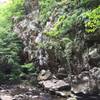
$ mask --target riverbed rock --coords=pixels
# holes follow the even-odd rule
[[[89,72],[87,71],[85,71],[83,72],[77,76],[74,76],[73,80],[72,78],[72,91],[77,94],[78,93],[84,93],[85,94],[89,92],[90,90],[90,79]]]
[[[57,78],[61,79],[65,79],[63,78],[67,77],[66,71],[65,68],[61,67],[63,68],[58,68],[58,70],[57,75],[56,73]]]
[[[74,97],[71,97],[66,100],[78,100]]]
[[[100,80],[100,68],[95,67],[91,69],[90,72],[91,72],[93,77],[98,78],[96,79]]]
[[[100,90],[100,68],[95,67],[91,69],[90,72],[92,73],[92,77],[95,82],[95,87],[99,92]]]
[[[0,100],[12,100],[13,99],[11,95],[1,94],[0,95]]]
[[[62,80],[51,79],[53,80],[42,81],[38,83],[42,85],[43,85],[45,89],[54,90],[70,90],[70,85]]]
[[[92,93],[100,91],[100,68],[95,67],[93,68],[89,71],[85,71],[81,72],[78,76],[74,76],[74,78],[72,78],[72,91],[75,93],[84,93],[82,94]]]
[[[47,70],[41,70],[41,71],[38,76],[37,80],[40,81],[46,80],[51,78],[52,76],[51,72],[50,71],[50,70],[45,71]]]
[[[41,81],[38,83],[42,86],[43,86],[44,89],[50,91],[52,93],[54,93],[58,95],[64,97],[66,97],[72,94],[69,94],[69,92],[71,89],[70,85],[62,80],[52,79],[51,80]]]
[[[72,91],[55,91],[56,94],[62,97],[67,97],[65,98],[70,97],[74,97],[74,95],[70,92]]]

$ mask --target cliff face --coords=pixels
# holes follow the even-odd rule
[[[25,5],[24,3],[25,9],[25,14],[21,21],[20,21],[17,23],[15,23],[14,32],[16,32],[21,39],[22,39],[24,46],[23,52],[25,56],[26,55],[27,55],[26,60],[27,61],[29,61],[33,59],[33,51],[32,51],[35,47],[34,48],[35,44],[34,41],[38,33],[40,33],[41,29],[40,25],[39,24],[38,17],[39,19],[39,9],[38,0],[25,0]]]
[[[82,92],[85,93],[97,91],[98,92],[100,88],[99,83],[100,85],[100,70],[99,65],[100,61],[100,52],[98,52],[99,48],[98,42],[97,46],[93,45],[98,41],[98,38],[94,38],[97,40],[91,42],[91,38],[100,36],[96,34],[95,35],[91,34],[86,34],[85,30],[84,21],[88,21],[86,19],[82,20],[81,21],[82,17],[81,13],[87,8],[82,9],[83,5],[85,5],[81,2],[67,1],[62,2],[60,1],[55,4],[58,4],[49,9],[52,9],[49,16],[47,20],[44,21],[39,18],[41,18],[40,16],[38,0],[26,0],[25,3],[25,7],[26,15],[25,15],[23,20],[15,24],[14,30],[22,40],[24,45],[24,47],[23,51],[24,55],[27,55],[26,60],[26,62],[33,62],[39,67],[39,71],[43,70],[44,68],[43,74],[41,71],[40,76],[40,78],[42,74],[45,76],[44,74],[48,74],[48,71],[45,70],[50,70],[50,72],[54,74],[49,77],[51,79],[55,78],[56,79],[62,79],[71,85],[72,89],[73,92],[78,93]],[[45,88],[47,84],[43,80],[41,85],[44,85]],[[97,33],[100,31],[98,30],[95,32]],[[45,80],[49,79],[48,78],[47,76]],[[98,4],[94,5],[98,7]],[[51,84],[53,84],[52,82],[51,80]],[[54,85],[56,85],[55,82]],[[60,34],[59,36],[57,35]]]

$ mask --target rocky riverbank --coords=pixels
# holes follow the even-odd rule
[[[87,19],[83,18],[81,12],[86,13],[81,9],[82,5],[81,2],[78,2],[78,5],[75,6],[73,2],[69,1],[62,2],[58,1],[57,1],[55,6],[54,6],[53,10],[50,10],[51,14],[45,22],[45,23],[41,20],[39,14],[40,14],[39,7],[38,3],[36,3],[36,9],[31,10],[28,14],[23,17],[23,19],[16,23],[15,22],[14,28],[14,32],[16,32],[22,41],[24,46],[23,53],[23,57],[26,62],[26,63],[31,62],[32,62],[36,65],[38,77],[37,78],[38,83],[41,88],[45,91],[47,91],[53,94],[61,96],[66,98],[71,97],[75,99],[94,100],[100,100],[97,98],[95,98],[94,94],[95,92],[97,96],[100,92],[100,42],[98,38],[99,34],[99,28],[93,35],[92,33],[88,34],[86,31],[84,24],[86,23]],[[88,5],[87,8],[84,7],[84,10],[88,8]],[[32,6],[31,4],[28,5]],[[63,22],[66,21],[66,23]]]
[[[6,85],[8,86],[4,85],[1,85],[0,88],[0,100],[100,100],[100,96],[99,94],[95,94],[89,95],[91,94],[85,94],[81,93],[77,94],[76,95],[70,92],[67,92],[68,96],[69,97],[62,97],[58,95],[55,95],[54,92],[49,92],[41,90],[38,88],[32,86],[21,84],[17,85]]]

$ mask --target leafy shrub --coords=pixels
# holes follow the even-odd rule
[[[100,3],[100,0],[81,0],[79,5],[81,6],[79,7],[84,7],[89,9],[97,7]],[[76,1],[77,1],[78,0],[76,0]]]
[[[95,9],[91,11],[91,10],[86,12],[84,15],[85,17],[84,23],[85,21],[86,32],[88,33],[92,33],[96,31],[98,29],[100,29],[100,6]]]
[[[56,6],[56,0],[40,0],[40,20],[44,22],[46,22],[46,21],[52,12],[54,7]]]
[[[16,34],[11,31],[12,22],[11,20],[12,16],[21,16],[23,9],[22,11],[23,0],[9,0],[9,3],[8,3],[1,5],[0,6],[0,60],[4,61],[4,63],[6,58],[8,64],[9,63],[13,63],[17,61],[18,61],[18,54],[21,49],[21,42],[18,38]]]
[[[79,20],[79,12],[75,11],[75,12],[67,16],[65,14],[59,17],[57,22],[55,23],[53,28],[48,32],[45,34],[48,34],[50,36],[55,36],[53,37],[58,36],[64,33],[68,33],[66,32],[71,29],[75,23]]]
[[[25,64],[20,67],[23,69],[23,72],[30,73],[28,72],[34,73],[36,69],[35,70],[35,65],[32,63],[27,63],[29,64]]]
[[[18,54],[22,49],[21,46],[22,48],[21,41],[17,38],[16,34],[12,33],[10,33],[6,35],[6,39],[5,37],[3,34],[4,37],[1,37],[0,40],[0,63],[2,64],[6,62],[6,63],[10,63],[13,64],[17,62],[18,62],[19,59]]]
[[[22,49],[22,44],[20,40],[19,39],[16,34],[11,31],[11,27],[13,26],[12,20],[12,16],[16,16],[20,17],[22,15],[23,11],[23,6],[22,8],[23,2],[23,0],[9,0],[9,2],[2,5],[0,5],[0,69],[2,74],[2,78],[0,78],[1,81],[3,77],[5,77],[9,76],[8,80],[9,79],[11,78],[15,79],[18,78],[19,72],[18,74],[17,69],[19,70],[19,53]],[[8,75],[5,74],[10,74]],[[7,70],[8,69],[10,70]]]

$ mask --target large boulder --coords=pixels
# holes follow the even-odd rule
[[[100,90],[100,68],[95,67],[89,71],[92,73],[92,77],[95,82],[95,87],[99,92]]]
[[[100,68],[95,67],[93,68],[89,71],[85,71],[81,72],[78,76],[73,76],[72,81],[72,91],[77,94],[77,93],[81,93],[85,94],[90,93],[90,94],[95,92],[99,92],[100,90]]]
[[[54,90],[64,90],[62,89],[67,90],[68,89],[69,90],[70,85],[62,80],[52,79],[53,80],[42,81],[38,83],[42,85],[43,85],[45,89]]]
[[[66,96],[71,95],[71,91],[70,93],[71,88],[69,84],[63,81],[64,80],[51,79],[52,80],[41,81],[38,83],[42,86],[43,86],[44,89],[59,95],[64,97],[68,97]]]
[[[75,76],[73,80],[72,79],[73,84],[72,82],[72,87],[71,91],[72,91],[76,94],[80,93],[87,94],[88,93],[90,89],[89,82],[89,76],[84,76],[82,80],[79,82],[78,78]]]

